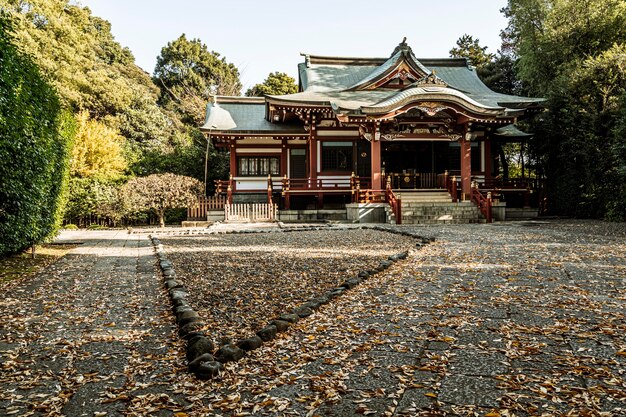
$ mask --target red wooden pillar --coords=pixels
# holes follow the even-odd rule
[[[231,191],[235,191],[236,189],[236,183],[233,179],[237,174],[236,146],[234,139],[231,143],[230,148],[230,171],[231,187]]]
[[[381,144],[380,139],[378,135],[379,126],[375,124],[372,130],[371,145],[371,175],[372,179],[371,188],[374,190],[381,190],[383,186],[382,184],[381,165]]]
[[[317,174],[318,157],[317,152],[317,136],[315,126],[315,116],[312,116],[310,127],[308,146],[309,164],[309,177],[312,181],[311,182],[312,185],[316,184]]]
[[[287,140],[283,139],[282,142],[281,156],[280,163],[280,176],[283,177],[287,175],[288,174],[287,169],[288,163],[289,149],[287,146]]]
[[[461,186],[462,190],[463,200],[471,200],[471,173],[472,169],[471,164],[471,143],[469,139],[470,134],[466,134],[460,141],[461,161]]]
[[[484,168],[485,172],[485,179],[487,180],[491,180],[492,176],[492,162],[493,160],[491,150],[491,138],[486,138],[484,142],[484,156],[485,164]]]

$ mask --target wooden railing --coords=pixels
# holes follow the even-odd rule
[[[226,195],[227,202],[232,204],[233,182],[232,175],[229,180],[215,180],[215,194],[222,194]]]
[[[458,181],[456,176],[449,176],[447,172],[443,175],[445,175],[445,187],[447,191],[448,191],[452,198],[452,202],[456,202],[459,200],[458,191]]]
[[[398,225],[402,224],[402,209],[401,200],[395,195],[391,186],[391,183],[388,179],[387,184],[385,191],[385,201],[390,205],[391,209],[394,214],[397,226]]]
[[[536,178],[508,178],[506,179],[498,178],[483,179],[478,186],[482,189],[494,189],[517,190],[526,190],[524,189],[537,190],[543,188],[543,180]]]
[[[274,204],[233,204],[227,203],[224,208],[225,212],[225,222],[258,222],[275,221],[277,218],[277,206]]]
[[[492,210],[492,201],[491,192],[489,192],[485,195],[480,191],[476,182],[473,182],[471,189],[471,199],[477,206],[481,212],[485,217],[488,223],[493,223]]]
[[[227,199],[224,195],[216,194],[217,195],[206,197],[202,196],[198,197],[197,203],[193,206],[187,208],[187,220],[207,220],[207,214],[209,210],[223,210],[226,203],[227,203]]]
[[[390,182],[392,189],[441,189],[445,188],[447,174],[440,174],[432,172],[424,172],[422,173],[388,173],[383,180],[385,183]]]

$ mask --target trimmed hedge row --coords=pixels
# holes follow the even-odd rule
[[[74,120],[70,113],[63,111],[55,90],[42,76],[38,68],[29,57],[21,53],[12,42],[12,24],[7,14],[0,11],[0,256],[9,253],[18,252],[54,234],[60,224],[64,193],[67,188],[70,146],[73,135]]]

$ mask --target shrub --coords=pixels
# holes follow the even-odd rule
[[[7,14],[0,10],[0,255],[20,251],[55,234],[59,227],[68,172],[68,157],[73,131],[72,116],[63,112],[54,88],[44,80],[37,66],[14,46],[12,39],[12,24]]]

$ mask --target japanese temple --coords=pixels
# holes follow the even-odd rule
[[[418,223],[419,211],[424,218],[429,213],[442,219],[462,221],[462,211],[474,213],[466,221],[491,221],[493,207],[537,207],[538,191],[535,183],[501,177],[502,143],[514,141],[522,142],[530,136],[514,127],[517,121],[541,110],[543,99],[500,94],[489,89],[479,78],[474,68],[463,58],[418,59],[405,40],[396,47],[388,58],[333,57],[302,54],[303,62],[299,64],[299,93],[258,97],[234,97],[218,96],[207,106],[206,123],[200,128],[215,146],[230,153],[230,178],[217,182],[217,193],[225,196],[228,203],[271,203],[284,213],[348,210],[361,207],[382,207],[387,214],[383,221],[410,222],[410,213]],[[424,206],[440,208],[429,212],[422,210]]]

